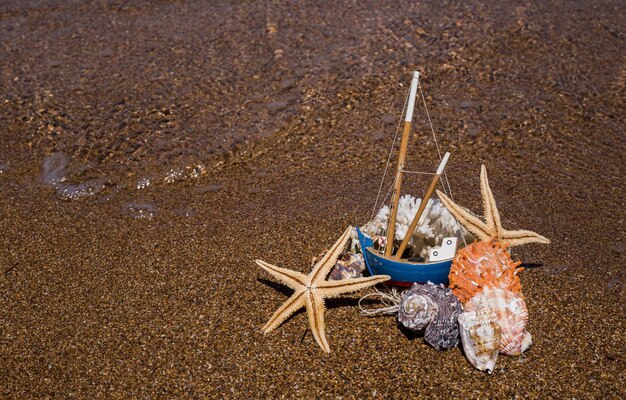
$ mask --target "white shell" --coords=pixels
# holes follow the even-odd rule
[[[501,330],[495,312],[486,302],[482,302],[475,311],[466,311],[458,317],[461,340],[466,357],[472,366],[476,369],[490,373],[494,370],[497,359],[501,336]]]
[[[528,349],[532,342],[531,334],[526,330],[528,319],[528,312],[523,298],[519,295],[503,289],[497,288],[486,288],[469,300],[465,306],[465,311],[473,311],[477,310],[481,303],[486,302],[494,311],[501,329],[501,340],[499,352],[505,355],[517,356]]]

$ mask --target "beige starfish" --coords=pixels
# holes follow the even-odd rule
[[[437,193],[442,202],[455,218],[469,231],[481,241],[488,241],[495,238],[502,243],[508,243],[510,247],[531,243],[540,243],[549,244],[550,240],[534,232],[527,230],[506,230],[502,227],[499,214],[494,197],[489,185],[486,168],[482,164],[480,178],[485,222],[482,221],[466,209],[456,204],[442,192],[438,190]]]
[[[274,313],[262,329],[264,333],[268,333],[277,327],[291,315],[302,307],[306,307],[310,328],[317,343],[328,354],[330,350],[325,334],[324,313],[324,299],[365,288],[390,279],[390,276],[384,275],[334,281],[327,281],[326,278],[350,238],[351,227],[349,227],[325,255],[316,263],[308,276],[299,272],[275,266],[258,259],[256,263],[294,291],[290,298]]]

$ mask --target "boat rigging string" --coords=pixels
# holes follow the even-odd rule
[[[371,222],[376,214],[378,202],[384,183],[385,178],[390,164],[394,146],[396,142],[402,120],[402,118],[400,118],[397,125],[392,144],[390,148],[384,171],[378,191],[372,212],[370,219]],[[410,92],[406,97],[404,104],[402,109],[401,116],[404,115],[410,95]],[[384,204],[389,195],[391,187],[383,199],[382,203]],[[394,181],[395,184],[395,178]]]
[[[380,185],[377,194],[370,219],[370,221],[373,220],[379,207],[378,204],[386,176],[391,163],[391,159],[402,121],[402,118],[400,118],[396,128],[392,144],[390,148]],[[418,81],[417,87],[419,91],[426,114],[439,159],[442,160],[442,155],[427,106],[424,94],[421,86],[421,82]],[[454,199],[448,177],[446,171],[443,171],[444,179],[441,183],[444,194],[445,192],[454,202]],[[435,173],[420,171],[405,170],[404,166],[400,166],[400,171],[404,173],[431,175],[435,175]],[[382,198],[381,207],[386,202],[394,186],[397,175],[389,189],[383,199]],[[403,106],[401,116],[405,114],[410,94],[410,92],[406,98]],[[465,245],[468,246],[464,235],[461,235]],[[462,230],[457,220],[456,222],[459,229],[461,232]]]

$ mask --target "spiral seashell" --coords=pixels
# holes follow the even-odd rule
[[[495,311],[490,307],[486,301],[482,301],[475,311],[467,311],[462,313],[458,318],[461,339],[466,358],[474,368],[490,373],[494,370],[497,358],[501,340],[501,329],[498,323]]]
[[[442,285],[435,285],[429,282],[425,284],[415,284],[408,290],[403,293],[401,302],[399,306],[398,317],[399,322],[407,328],[416,331],[424,331],[424,340],[439,351],[446,350],[459,345],[458,315],[462,312],[461,304],[451,291]]]
[[[449,275],[450,288],[463,304],[470,300],[473,296],[480,292],[486,287],[492,287],[504,289],[516,293],[521,293],[521,283],[517,275],[524,269],[518,267],[522,262],[513,262],[509,253],[506,249],[506,245],[502,245],[494,239],[489,242],[475,242],[458,251],[452,263]]]
[[[346,252],[341,256],[331,270],[329,277],[330,280],[350,279],[363,277],[363,273],[365,270],[365,263],[363,255],[359,253]]]
[[[482,292],[478,294],[465,304],[465,311],[476,311],[482,303],[487,303],[494,311],[501,329],[501,340],[499,350],[500,354],[515,356],[519,355],[528,349],[532,342],[531,334],[526,330],[528,319],[528,312],[523,298],[519,295],[503,289],[495,288],[485,288]]]
[[[428,296],[415,293],[409,293],[404,295],[398,311],[398,321],[407,328],[414,331],[422,331],[434,319],[438,310],[437,304]]]

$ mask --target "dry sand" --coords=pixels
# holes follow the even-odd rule
[[[401,7],[377,2],[307,5],[301,2],[207,5],[202,2],[134,1],[76,2],[8,1],[0,10],[0,398],[604,398],[626,398],[625,359],[624,110],[624,3],[519,5],[497,2],[487,5],[430,2]],[[368,318],[359,315],[356,302],[361,292],[328,302],[326,318],[331,354],[323,354],[307,330],[306,315],[300,312],[268,336],[259,329],[289,293],[253,263],[256,258],[308,273],[310,259],[335,240],[346,226],[367,222],[412,69],[422,69],[430,110],[443,148],[454,153],[447,169],[457,202],[479,212],[479,167],[485,162],[505,227],[532,229],[553,240],[551,246],[529,245],[514,249],[514,256],[531,266],[521,276],[534,344],[522,357],[501,357],[492,376],[472,369],[459,349],[438,353],[417,337],[405,337],[392,317]],[[74,180],[106,179],[105,190],[77,201],[63,201],[40,181],[42,158],[58,150],[69,156]],[[409,155],[415,169],[432,169],[438,162],[421,110]],[[205,165],[203,176],[164,184],[162,175],[172,168]],[[152,218],[132,218],[128,202],[150,202],[156,209]],[[405,191],[421,194],[427,182],[413,177]],[[135,189],[140,178],[153,177],[147,189]]]

